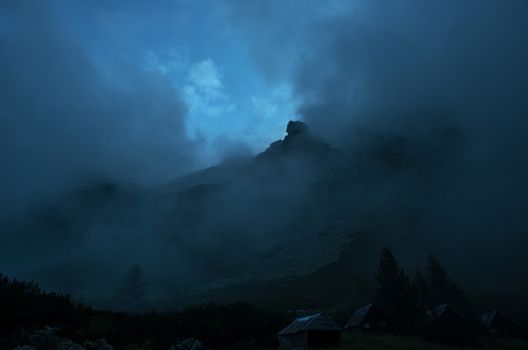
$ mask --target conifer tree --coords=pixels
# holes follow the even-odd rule
[[[119,289],[118,294],[119,299],[127,306],[137,308],[147,295],[146,284],[144,280],[142,270],[139,265],[133,265],[130,270],[124,282],[123,286]]]
[[[428,275],[430,283],[431,289],[431,300],[433,304],[449,303],[448,297],[450,286],[451,288],[452,283],[447,273],[435,257],[435,256],[431,254],[428,260]]]
[[[430,287],[428,282],[419,268],[416,268],[414,277],[413,282],[414,287],[417,293],[419,306],[422,308],[430,307]]]
[[[386,312],[392,328],[397,332],[409,332],[413,330],[417,317],[418,304],[417,299],[417,294],[409,279],[399,265],[396,259],[390,250],[386,248],[383,250],[379,259],[379,265],[375,277],[378,284],[375,297],[375,303]]]
[[[462,290],[455,282],[451,280],[447,272],[434,256],[431,254],[428,260],[428,274],[430,286],[430,290],[429,297],[431,302],[431,306],[442,304],[449,304],[462,313],[471,318],[475,317],[473,308],[469,299]]]

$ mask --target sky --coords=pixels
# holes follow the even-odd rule
[[[1,162],[5,165],[0,173],[7,200],[55,191],[75,178],[112,177],[148,184],[160,184],[182,174],[216,164],[229,157],[246,156],[264,150],[268,144],[284,136],[287,120],[298,118],[292,84],[288,77],[270,80],[258,66],[253,54],[254,44],[237,25],[230,4],[219,1],[195,0],[160,1],[155,5],[147,1],[30,1],[22,3],[9,0],[0,4],[1,89],[4,93],[0,100]],[[35,171],[40,174],[39,179],[34,178]]]
[[[349,147],[373,130],[420,134],[433,125],[454,123],[464,129],[470,145],[471,161],[481,164],[482,154],[490,154],[510,166],[519,167],[517,152],[524,147],[526,85],[525,2],[514,0],[499,4],[495,1],[435,1],[426,4],[416,0],[347,1],[343,0],[319,1],[174,0],[150,1],[55,0],[22,2],[11,0],[0,3],[0,98],[0,181],[3,200],[9,202],[51,192],[93,178],[117,178],[137,183],[159,184],[189,172],[219,163],[225,158],[250,155],[263,151],[270,142],[284,137],[287,120],[300,119],[307,121],[320,136],[343,149]]]
[[[193,139],[203,139],[208,146],[206,163],[215,160],[214,148],[221,141],[244,142],[258,150],[284,134],[284,122],[295,116],[295,103],[288,79],[271,83],[262,76],[251,57],[251,46],[230,18],[230,9],[223,2],[178,0],[166,1],[155,6],[143,1],[127,2],[96,2],[89,8],[62,9],[66,16],[71,16],[71,11],[80,11],[76,13],[81,18],[85,11],[92,14],[83,28],[74,28],[75,41],[78,37],[100,69],[112,76],[115,65],[130,64],[146,72],[161,75],[171,82],[176,92],[188,109],[186,117],[186,134]]]

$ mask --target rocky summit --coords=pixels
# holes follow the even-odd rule
[[[258,159],[295,154],[294,155],[298,156],[302,155],[306,156],[319,158],[329,156],[327,155],[338,153],[330,145],[310,132],[309,125],[301,121],[289,121],[286,130],[287,134],[284,139],[273,142],[266,150],[257,156]]]

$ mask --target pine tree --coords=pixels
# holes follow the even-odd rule
[[[430,299],[430,287],[428,282],[419,268],[416,268],[414,277],[413,284],[418,296],[418,303],[421,308],[426,308],[431,306]]]
[[[119,299],[128,307],[138,307],[147,295],[146,284],[144,280],[142,270],[139,265],[133,265],[130,270],[124,282],[123,286],[119,289],[118,294]]]
[[[451,280],[447,272],[434,256],[431,254],[428,260],[428,274],[430,285],[430,296],[431,306],[442,304],[449,304],[459,311],[466,315],[467,317],[474,318],[474,310],[469,299],[462,290],[455,282]]]
[[[431,289],[431,302],[434,304],[438,304],[449,303],[448,296],[452,283],[446,271],[440,264],[436,258],[431,254],[428,260],[428,275],[430,283]]]
[[[403,333],[412,331],[417,320],[418,308],[417,294],[409,279],[399,265],[396,259],[390,250],[386,248],[383,250],[379,259],[379,265],[375,276],[378,286],[375,297],[375,302],[379,307],[385,311],[393,329],[397,332]]]

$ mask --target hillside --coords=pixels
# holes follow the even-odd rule
[[[316,131],[301,122],[289,122],[285,139],[273,143],[256,157],[229,161],[155,187],[148,187],[118,182],[108,183],[100,180],[71,191],[66,196],[44,203],[24,215],[3,222],[6,238],[0,259],[5,271],[19,277],[37,281],[47,288],[72,294],[76,297],[94,301],[98,305],[110,305],[130,266],[141,265],[148,286],[150,302],[159,305],[182,305],[205,294],[207,300],[247,300],[253,302],[276,303],[286,295],[298,295],[307,287],[314,295],[325,294],[324,300],[344,301],[349,293],[361,296],[368,287],[376,255],[383,246],[391,246],[400,254],[403,265],[411,271],[432,251],[444,258],[448,266],[456,266],[455,277],[466,287],[481,284],[483,276],[474,272],[466,260],[480,261],[493,274],[504,266],[501,261],[489,260],[489,249],[472,249],[469,256],[464,254],[473,242],[472,235],[463,233],[456,216],[448,217],[449,210],[441,210],[449,191],[442,174],[452,171],[452,150],[462,137],[451,127],[435,128],[425,137],[369,135],[352,149],[340,151],[318,137]],[[512,275],[494,274],[504,282],[491,287],[483,298],[500,295],[517,301],[528,288],[527,282],[517,281],[515,294],[510,290],[516,274],[525,272],[528,264],[522,262],[521,235],[515,240],[494,245],[499,249],[509,249],[511,258],[520,262],[510,266]],[[347,275],[347,285],[334,294],[326,294],[325,285]],[[298,299],[298,304],[315,302],[308,297]],[[245,295],[233,288],[244,285]]]

